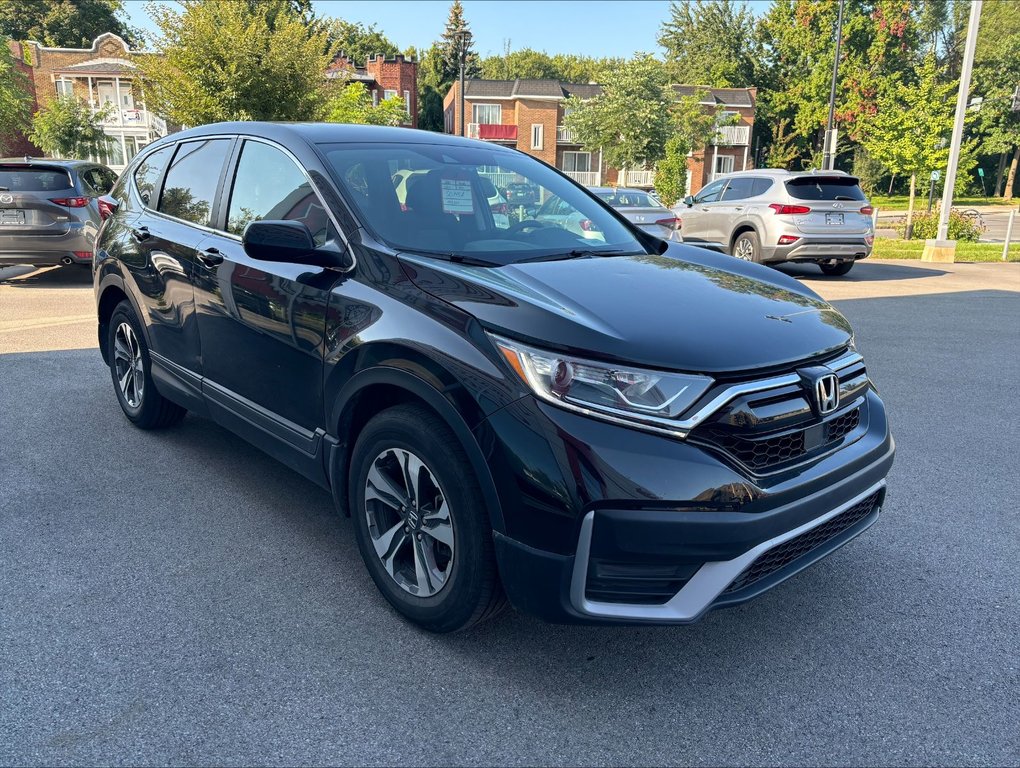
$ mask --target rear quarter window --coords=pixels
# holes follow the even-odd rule
[[[66,170],[55,168],[38,168],[7,166],[0,166],[0,191],[21,192],[45,192],[69,189],[73,187],[73,183],[69,174]]]
[[[815,201],[865,201],[866,197],[855,178],[817,178],[805,177],[786,181],[786,187],[791,197],[802,200]]]
[[[173,146],[168,146],[151,153],[139,164],[134,173],[135,185],[142,203],[148,207],[154,207],[156,200],[155,194],[157,185],[173,149]]]

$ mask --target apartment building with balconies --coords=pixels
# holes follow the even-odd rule
[[[636,187],[651,187],[654,180],[654,168],[618,169],[607,167],[599,152],[589,152],[563,124],[567,109],[564,104],[568,97],[592,98],[601,92],[601,86],[594,84],[576,84],[544,79],[489,80],[467,78],[464,89],[465,136],[513,147],[547,162],[586,186],[623,184]],[[718,174],[753,167],[750,146],[757,89],[713,88],[680,85],[674,87],[678,95],[701,94],[701,102],[707,110],[717,111],[734,124],[722,126],[712,144],[688,157],[688,193],[693,194]],[[461,134],[460,83],[455,82],[444,98],[444,132]]]
[[[87,102],[95,113],[104,113],[103,128],[107,138],[106,147],[92,160],[104,163],[116,171],[121,171],[141,148],[166,134],[168,129],[164,119],[148,110],[141,85],[137,56],[149,54],[132,50],[122,38],[111,32],[96,37],[90,49],[80,49],[47,47],[32,41],[9,41],[12,54],[20,61],[30,78],[34,100],[33,112],[53,97],[72,96]]]

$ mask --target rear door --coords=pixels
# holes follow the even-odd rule
[[[720,242],[728,246],[731,241],[736,226],[744,219],[747,199],[753,195],[754,178],[745,176],[731,177],[721,196],[720,202],[716,206],[716,212],[720,226]]]
[[[0,167],[0,250],[17,250],[12,244],[35,238],[57,237],[68,234],[72,218],[67,202],[80,198],[81,194],[75,187],[68,170],[58,166],[12,163],[2,163]]]
[[[296,464],[315,452],[323,422],[322,379],[326,309],[330,291],[339,276],[319,267],[255,260],[246,255],[240,238],[247,223],[257,220],[297,220],[306,224],[320,247],[336,235],[323,204],[312,187],[306,173],[290,155],[274,144],[246,138],[235,153],[232,172],[222,191],[218,231],[204,241],[196,268],[195,287],[205,380],[203,388],[213,416],[303,472],[305,468]],[[278,439],[274,447],[264,445],[266,431]]]
[[[809,212],[794,215],[794,223],[802,233],[809,234],[863,236],[871,233],[872,226],[870,206],[856,178],[842,175],[829,176],[811,175],[788,180],[785,184],[792,204],[809,208]]]

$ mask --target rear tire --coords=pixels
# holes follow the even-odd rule
[[[500,612],[507,604],[499,581],[487,509],[478,483],[465,452],[447,424],[433,412],[416,403],[392,407],[373,417],[360,433],[352,454],[348,486],[349,502],[359,548],[372,579],[387,601],[405,618],[430,631],[443,633],[465,629]]]
[[[141,326],[130,303],[123,300],[115,309],[110,319],[107,345],[112,379],[117,397],[125,416],[136,426],[142,429],[160,429],[179,423],[187,413],[186,409],[165,398],[157,391],[151,375],[151,360]]]
[[[742,260],[754,262],[759,262],[761,257],[761,248],[759,239],[756,233],[752,229],[739,234],[732,244],[731,251],[731,255]]]
[[[832,276],[840,276],[845,275],[854,267],[855,261],[840,261],[835,263],[827,262],[819,262],[818,266],[825,275]]]

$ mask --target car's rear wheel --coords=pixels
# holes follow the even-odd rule
[[[374,417],[362,431],[353,450],[349,480],[349,501],[360,550],[371,577],[388,602],[404,617],[433,632],[448,632],[464,629],[495,614],[507,604],[498,580],[490,524],[479,484],[455,435],[439,417],[422,406],[407,404],[388,409]]]
[[[138,427],[144,429],[159,429],[178,423],[186,415],[186,409],[163,397],[156,389],[151,376],[151,358],[140,326],[130,302],[122,301],[113,312],[109,325],[108,350],[111,374],[118,400],[127,418]]]
[[[737,258],[748,261],[756,262],[760,260],[761,247],[757,234],[753,231],[749,230],[741,233],[733,243],[730,254]]]
[[[819,262],[818,266],[825,275],[834,276],[840,276],[845,275],[853,268],[855,261],[841,261]]]

